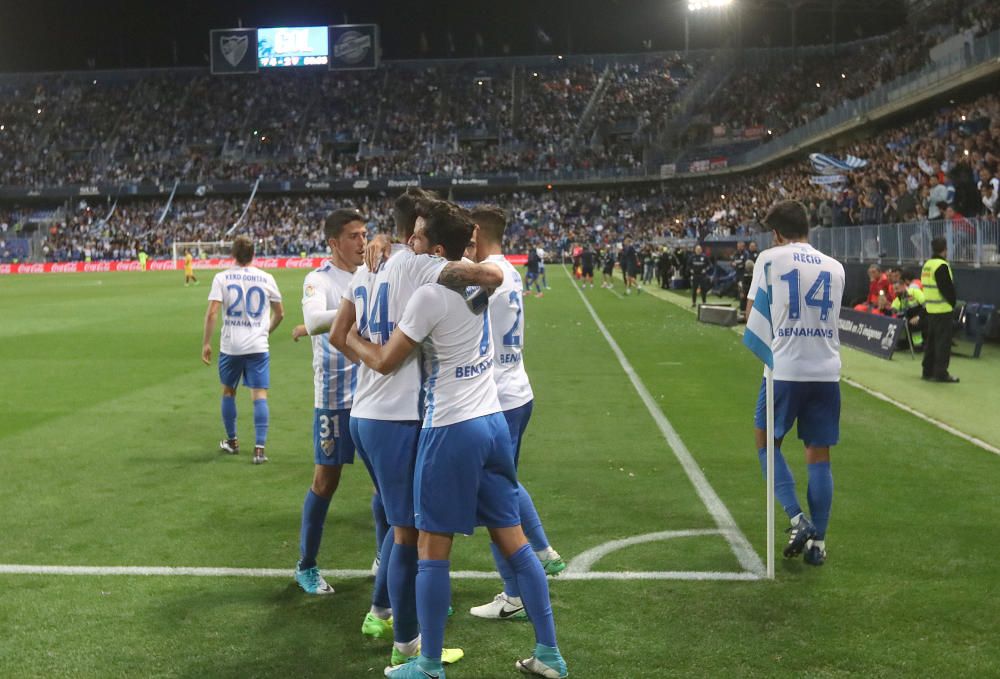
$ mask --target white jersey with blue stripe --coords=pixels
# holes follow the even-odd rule
[[[477,314],[470,310],[463,295],[438,284],[430,284],[420,288],[411,296],[398,328],[412,340],[421,344],[424,379],[425,402],[423,428],[447,426],[502,411],[492,370],[494,361],[489,313]]]
[[[358,378],[358,365],[349,361],[343,354],[330,344],[328,332],[311,335],[313,358],[315,407],[330,410],[351,409]],[[304,282],[302,304],[304,317],[323,312],[335,313],[341,301],[348,292],[353,273],[337,268],[329,261],[307,275]]]
[[[773,338],[771,344],[774,365],[773,376],[775,380],[830,382],[839,381],[841,364],[839,349],[839,317],[845,282],[844,268],[840,262],[820,252],[807,243],[794,242],[764,250],[755,264],[749,298],[753,301],[760,290],[767,290],[770,301],[769,308]]]
[[[281,295],[275,280],[271,274],[253,266],[235,266],[214,275],[208,300],[221,302],[223,317],[219,352],[231,355],[244,355],[268,352],[271,314],[271,304],[282,301]]]
[[[524,320],[522,298],[522,279],[515,267],[501,254],[488,256],[485,261],[496,264],[504,273],[503,283],[494,291],[489,300],[490,325],[494,349],[494,375],[502,408],[506,411],[521,407],[533,399],[533,392],[523,364],[524,332]]]
[[[355,305],[357,327],[362,336],[377,344],[385,344],[400,321],[414,292],[422,285],[436,281],[447,262],[443,258],[427,255],[416,255],[407,245],[393,245],[389,259],[373,275],[364,267],[359,268],[350,284],[350,293]],[[352,413],[353,417],[392,421],[416,421],[421,419],[420,406],[421,376],[419,358],[415,354],[410,356],[390,375],[382,375],[362,364]]]

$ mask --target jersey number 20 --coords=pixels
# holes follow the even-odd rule
[[[226,315],[230,317],[241,317],[244,311],[253,319],[259,318],[263,312],[266,300],[266,295],[263,289],[257,286],[250,287],[246,292],[245,299],[242,287],[234,284],[227,285],[227,289],[233,293],[235,297],[231,304],[226,308]],[[243,310],[239,309],[242,305]]]

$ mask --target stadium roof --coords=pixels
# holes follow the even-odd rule
[[[632,52],[683,48],[687,0],[504,0],[488,0],[363,0],[266,2],[245,0],[179,0],[169,3],[139,3],[129,0],[40,0],[6,4],[0,27],[0,72],[187,66],[205,65],[209,29],[237,26],[315,25],[374,22],[380,24],[385,58],[501,56],[506,54]],[[846,41],[890,30],[904,21],[907,0],[734,0],[740,9],[745,46],[791,44],[791,6],[796,7],[796,36],[800,45],[831,42],[831,8],[837,7],[837,40]],[[738,24],[733,17],[705,15],[689,22],[691,47],[717,47],[732,37]]]

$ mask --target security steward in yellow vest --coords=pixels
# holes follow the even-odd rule
[[[895,297],[890,306],[891,315],[905,320],[909,328],[909,334],[915,350],[923,350],[923,335],[927,328],[926,298],[922,289],[916,285],[908,286],[904,280],[899,280],[894,285]],[[901,346],[907,346],[907,340],[904,336],[901,341]]]
[[[953,331],[953,311],[957,301],[951,268],[946,259],[947,243],[944,237],[933,238],[931,243],[933,255],[923,266],[921,276],[928,322],[924,345],[923,368],[923,379],[947,383],[956,383],[960,380],[948,372]]]

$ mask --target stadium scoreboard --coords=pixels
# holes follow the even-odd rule
[[[217,29],[210,32],[211,73],[216,74],[231,74],[254,73],[261,69],[311,67],[324,66],[332,70],[353,70],[378,68],[380,46],[378,26],[374,24],[348,24],[325,26]]]

